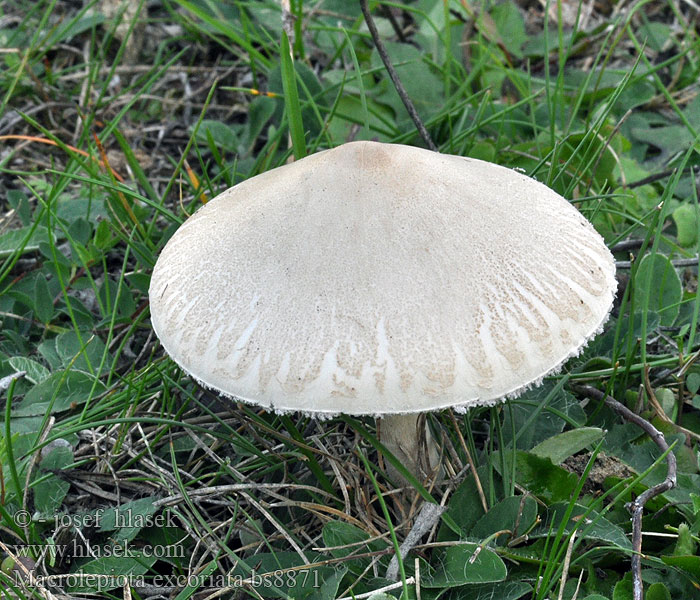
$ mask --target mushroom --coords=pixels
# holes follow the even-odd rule
[[[439,453],[425,425],[424,413],[452,406],[460,410],[513,398],[557,370],[600,332],[609,315],[616,288],[614,260],[600,235],[570,203],[549,188],[519,172],[479,160],[440,154],[412,147],[364,141],[348,143],[266,172],[232,187],[203,206],[182,225],[165,246],[154,269],[149,292],[152,324],[166,351],[179,366],[201,384],[230,397],[280,412],[299,411],[316,415],[373,415],[381,418],[380,433],[383,445],[420,479],[434,471]]]

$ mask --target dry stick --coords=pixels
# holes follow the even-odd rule
[[[385,17],[387,17],[398,38],[401,43],[406,43],[407,41],[406,37],[391,8],[383,5],[381,7],[383,13]]]
[[[359,0],[360,6],[376,48],[395,88],[422,138],[430,150],[437,152],[439,151],[422,121],[398,76],[378,32],[369,10],[367,0]]]
[[[671,426],[675,430],[685,435],[688,440],[693,439],[696,441],[700,441],[700,435],[693,431],[685,428],[674,422],[671,418],[667,416],[663,408],[657,398],[653,389],[649,376],[649,369],[647,364],[644,371],[644,387],[647,393],[649,403],[655,411],[660,419]]]
[[[290,54],[293,60],[293,53],[292,49],[294,45],[295,41],[294,20],[294,16],[291,11],[290,0],[281,0],[280,2],[282,13],[282,23],[283,29],[287,34],[289,42]]]
[[[26,375],[26,371],[16,371],[16,372],[0,379],[0,393],[4,392],[4,391],[8,390],[13,381],[18,379]]]
[[[675,487],[677,479],[676,457],[670,449],[662,433],[655,428],[651,423],[644,419],[610,396],[591,386],[585,385],[575,385],[574,390],[596,400],[603,401],[626,420],[636,425],[646,432],[662,452],[666,453],[666,460],[668,468],[666,477],[663,482],[649,488],[635,499],[628,507],[632,513],[632,535],[633,553],[631,559],[633,578],[633,600],[643,600],[643,587],[641,575],[642,517],[645,504],[653,498]]]
[[[619,242],[610,248],[610,251],[614,253],[632,250],[636,250],[642,246],[645,240],[642,238],[632,238],[634,239],[629,239]],[[653,242],[653,237],[650,241],[650,243]]]
[[[574,530],[570,538],[565,557],[564,562],[560,584],[560,587],[558,596],[558,600],[562,600],[563,598],[564,590],[568,575],[570,564],[571,557],[573,550],[575,539],[577,534],[577,530]]]
[[[423,535],[429,531],[441,517],[446,508],[437,504],[426,502],[423,505],[409,533],[399,548],[400,557],[404,558],[412,548],[417,545]],[[387,569],[385,579],[397,581],[399,569],[399,555],[394,554]]]
[[[628,188],[633,188],[640,187],[652,183],[669,176],[674,172],[674,169],[667,169],[667,170],[654,174],[650,175],[627,185]]]
[[[384,592],[390,591],[398,588],[403,586],[403,582],[398,582],[367,592],[351,596],[343,597],[338,600],[359,600],[363,599],[368,598],[376,594],[379,595]],[[406,583],[409,585],[415,583],[415,578],[411,576],[406,579]]]

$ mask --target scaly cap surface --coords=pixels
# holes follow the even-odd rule
[[[519,172],[478,160],[439,154],[413,147],[356,141],[258,175],[220,194],[188,219],[165,246],[153,272],[150,293],[152,325],[169,355],[198,381],[227,395],[275,410],[376,415],[488,404],[516,395],[579,353],[606,321],[615,294],[614,261],[602,238],[576,209],[551,189]]]

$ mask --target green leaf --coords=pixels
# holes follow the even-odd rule
[[[667,588],[664,584],[660,582],[656,582],[649,586],[645,594],[645,600],[672,600],[671,594]]]
[[[45,227],[40,227],[29,226],[18,229],[9,231],[0,236],[0,258],[5,258],[13,254],[19,250],[21,254],[38,251],[40,242],[47,240],[47,231]]]
[[[686,572],[698,580],[700,580],[700,556],[692,555],[685,556],[660,556],[663,563],[670,566],[674,566]]]
[[[651,100],[657,94],[653,83],[647,80],[639,80],[635,82],[630,81],[627,86],[618,97],[615,108],[616,112],[619,111],[621,115],[628,110],[640,105],[645,104]],[[639,167],[638,163],[634,162]]]
[[[83,302],[76,297],[67,295],[61,298],[66,303],[64,307],[59,305],[59,312],[67,316],[71,319],[74,318],[77,326],[81,331],[87,331],[91,329],[95,326],[95,320],[94,316]],[[99,345],[99,341],[94,347],[88,350],[88,354],[95,351]],[[53,343],[54,347],[58,343],[57,338],[48,341]],[[83,365],[85,364],[81,361],[75,364]],[[66,333],[75,335],[75,332],[64,332]],[[94,341],[88,343],[88,347],[94,343]],[[65,363],[67,366],[72,358]],[[90,336],[85,339],[89,340]]]
[[[470,583],[484,583],[501,581],[505,579],[507,572],[505,564],[497,554],[491,550],[473,543],[465,543],[449,548],[446,552],[435,571],[420,581],[425,588],[446,588],[459,586]],[[472,558],[478,549],[478,553],[475,559]]]
[[[345,95],[338,100],[333,114],[328,125],[328,129],[333,139],[347,139],[356,126],[360,124],[365,124],[369,127],[364,127],[357,132],[357,139],[370,139],[378,133],[382,136],[392,136],[390,125],[395,119],[394,114],[390,107],[377,103],[372,97],[366,99],[369,116],[366,120],[367,115],[364,111],[364,106],[360,98],[353,95]]]
[[[690,495],[691,503],[692,501],[693,513],[696,515],[700,514],[700,496],[696,494],[692,493]]]
[[[15,210],[20,219],[22,226],[28,226],[32,222],[30,203],[27,194],[20,190],[9,189],[4,192],[6,199],[11,207]]]
[[[686,389],[692,394],[696,394],[700,388],[700,373],[690,373],[685,380]]]
[[[141,529],[154,525],[154,515],[159,510],[154,504],[155,497],[145,497],[137,500],[128,502],[106,510],[100,517],[100,526],[99,531],[117,531],[111,537],[112,541],[125,542],[133,539]]]
[[[654,393],[665,414],[670,416],[674,413],[676,406],[676,397],[673,391],[667,388],[655,388]]]
[[[671,213],[676,226],[678,243],[683,247],[695,246],[697,242],[698,222],[697,208],[689,204],[683,204]]]
[[[50,373],[48,369],[38,362],[28,358],[20,356],[10,357],[9,362],[10,366],[16,371],[26,371],[24,378],[33,384],[37,384],[49,377]]]
[[[52,519],[57,514],[70,487],[70,482],[60,478],[55,474],[64,469],[73,462],[73,452],[70,445],[54,447],[47,455],[42,458],[39,469],[42,475],[49,474],[46,478],[42,477],[33,487],[34,506],[42,515]]]
[[[271,587],[282,594],[275,594],[275,597],[291,597],[297,599],[307,598],[311,594],[315,594],[323,582],[334,576],[336,571],[333,567],[306,567],[299,555],[294,552],[276,551],[278,552],[260,553],[244,559],[240,559],[234,568],[228,575],[232,578],[251,578],[253,588],[261,592],[264,597],[270,597]],[[306,553],[307,558],[313,563],[327,558],[318,554]],[[285,572],[281,572],[286,569],[295,569]]]
[[[55,347],[57,355],[61,358],[63,366],[67,367],[70,365],[73,369],[80,370],[87,372],[96,372],[106,351],[105,345],[101,338],[86,331],[81,332],[82,343],[75,331],[69,331],[61,334],[55,338]],[[110,361],[108,353],[105,368],[108,368]]]
[[[71,371],[59,371],[54,373],[40,383],[36,385],[26,394],[24,398],[12,412],[13,417],[18,416],[43,416],[50,410],[52,414],[71,409],[73,404],[78,405],[99,394],[106,390],[104,384],[90,375],[80,371],[71,370]]]
[[[70,224],[68,231],[68,236],[73,244],[72,249],[73,253],[82,249],[81,246],[85,246],[88,242],[92,234],[92,226],[84,217],[79,217]]]
[[[219,566],[218,561],[212,560],[201,567],[198,571],[198,577],[193,579],[188,579],[186,584],[175,597],[175,600],[189,600],[197,595],[194,593],[201,588],[199,581],[202,581],[209,577],[216,571]]]
[[[504,413],[505,417],[503,426],[504,442],[512,447],[511,432],[516,431],[517,448],[521,450],[529,450],[537,444],[563,431],[568,422],[570,426],[583,426],[586,421],[586,416],[580,405],[570,393],[563,389],[557,389],[555,382],[547,381],[542,385],[525,393],[517,399],[507,404]],[[569,417],[566,421],[563,417]]]
[[[296,74],[290,51],[289,41],[286,32],[282,31],[282,36],[280,53],[282,77],[286,113],[295,157],[298,160],[306,156],[307,152],[304,134],[304,130],[297,87]]]
[[[50,271],[57,268],[63,273],[67,275],[72,265],[71,261],[62,250],[61,250],[44,239],[39,242],[39,250],[43,256],[48,260],[45,265]]]
[[[460,529],[461,536],[465,536],[469,533],[480,518],[485,514],[482,505],[474,477],[470,473],[465,480],[461,482],[449,500],[447,513],[451,516]]]
[[[503,534],[495,542],[503,546],[508,540],[521,534],[528,530],[535,521],[537,514],[537,504],[532,496],[512,496],[502,500],[495,505],[477,522],[469,533],[469,537],[483,540],[495,532],[508,529],[513,533],[509,536]]]
[[[98,12],[91,13],[81,12],[78,17],[68,20],[59,28],[53,30],[49,40],[44,40],[44,44],[55,44],[58,42],[67,41],[82,33],[93,29],[105,22],[105,15]]]
[[[260,135],[264,127],[272,117],[275,111],[276,105],[276,101],[272,98],[265,96],[259,96],[252,100],[249,106],[246,128],[246,145],[253,146]]]
[[[332,575],[324,577],[323,582],[310,594],[305,597],[308,600],[325,600],[338,597],[338,590],[342,580],[347,572],[346,567],[340,567],[333,570]],[[393,596],[389,596],[386,600],[396,600]],[[315,573],[309,572],[308,577],[314,577]]]
[[[518,600],[533,591],[532,586],[525,582],[521,581],[504,581],[502,582],[479,584],[468,584],[458,591],[465,593],[460,597],[472,600]]]
[[[576,529],[581,539],[602,541],[618,547],[622,550],[627,551],[631,549],[631,543],[623,530],[598,513],[580,504],[574,504],[568,521],[564,527],[564,533],[568,535]],[[546,518],[542,525],[530,534],[530,538],[539,538],[548,536],[552,530],[556,531],[559,527],[570,506],[570,502],[559,502],[554,504],[548,509]]]
[[[174,525],[179,522],[174,512],[167,510],[158,514],[154,520],[154,526],[142,530],[141,539],[147,539],[152,546],[159,546],[167,548],[173,548],[173,551],[167,551],[158,559],[173,565],[178,568],[185,568],[191,554],[187,551],[191,547],[187,539],[188,534],[183,528]],[[184,552],[180,552],[178,548],[184,546]]]
[[[569,500],[578,482],[577,476],[554,464],[548,459],[542,458],[530,453],[518,451],[516,455],[516,478],[519,484],[532,493],[546,501]]]
[[[661,254],[643,256],[636,273],[634,289],[637,306],[641,308],[645,307],[648,300],[648,309],[659,313],[661,325],[671,326],[674,322],[679,313],[682,294],[682,288],[679,276],[668,257]]]
[[[111,543],[96,551],[97,555],[101,552],[105,556],[90,561],[71,571],[76,577],[71,578],[71,582],[76,582],[67,589],[74,593],[80,592],[85,593],[110,590],[119,587],[123,587],[123,578],[133,578],[146,573],[157,560],[156,556],[146,556],[134,547]],[[76,576],[77,575],[85,575],[84,579]],[[108,551],[112,554],[106,557]]]
[[[239,535],[242,545],[246,546],[258,543],[264,538],[263,527],[261,521],[258,519],[253,519],[249,517],[245,520],[245,524],[240,528]]]
[[[108,218],[109,214],[103,197],[95,197],[88,195],[71,196],[66,194],[61,196],[61,202],[57,203],[56,216],[70,224],[78,220],[86,220],[92,223],[97,223],[99,219],[103,219]]]
[[[573,429],[554,436],[540,443],[531,450],[532,453],[542,458],[548,458],[555,464],[560,464],[569,457],[573,455],[602,438],[605,432],[601,429],[596,427],[582,427],[584,428]]]
[[[105,250],[112,247],[115,239],[112,234],[108,220],[101,220],[98,224],[95,230],[93,242],[96,247],[101,250]]]
[[[468,152],[469,157],[490,162],[495,162],[497,150],[493,143],[489,141],[483,140],[475,143]]]
[[[664,164],[672,158],[675,154],[680,153],[688,148],[695,142],[695,138],[685,125],[680,125],[674,124],[663,126],[655,126],[652,125],[647,127],[639,126],[631,127],[630,132],[632,139],[647,143],[659,149],[660,153],[654,160],[660,164]]]
[[[494,5],[490,13],[494,23],[497,28],[504,45],[510,53],[517,58],[523,57],[522,48],[528,38],[525,28],[525,24],[520,10],[516,4],[510,1]]]
[[[326,122],[319,122],[316,111],[320,108],[313,103],[323,96],[324,88],[313,69],[299,61],[294,61],[293,65],[296,78],[296,88],[299,95],[299,102],[301,110],[301,122],[303,123],[306,136],[317,137],[321,131],[321,127],[326,127]],[[281,61],[270,70],[268,76],[268,91],[280,95],[274,99],[275,107],[272,120],[275,127],[281,122],[285,111],[285,92],[282,66]]]
[[[206,144],[209,139],[213,140],[217,147],[225,150],[233,154],[239,150],[239,142],[236,130],[231,126],[220,121],[209,119],[205,119],[201,121],[197,130],[197,141],[202,144]]]
[[[429,61],[422,51],[409,44],[386,42],[386,46],[397,73],[420,116],[427,120],[428,116],[434,114],[434,108],[444,102],[444,89],[442,80],[429,65]],[[382,77],[375,89],[381,93],[376,99],[391,106],[395,113],[394,119],[405,130],[415,128],[394,86],[388,77]],[[372,67],[384,72],[384,66],[376,49],[371,56]]]
[[[369,539],[370,535],[361,529],[349,523],[342,521],[329,521],[323,528],[322,534],[325,546],[331,548],[337,548],[330,551],[333,557],[337,558],[341,558],[357,552],[359,548],[363,548],[362,542]],[[385,548],[387,544],[381,540],[376,540],[365,545],[364,551],[375,551]],[[347,548],[338,548],[339,546],[347,546]]]
[[[672,41],[672,31],[669,25],[659,22],[645,22],[639,29],[639,35],[641,40],[645,41],[647,46],[656,52],[661,52],[667,42]]]
[[[125,281],[117,282],[107,277],[98,290],[98,297],[100,300],[104,319],[111,319],[115,312],[123,319],[127,319],[135,312],[136,308],[133,298]]]
[[[613,593],[613,600],[633,600],[633,584],[631,580],[627,579],[623,579],[616,584]]]
[[[38,320],[45,324],[49,323],[53,317],[54,313],[54,308],[53,301],[46,278],[43,274],[39,274],[36,278],[34,288],[34,312]]]

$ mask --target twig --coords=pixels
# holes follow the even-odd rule
[[[400,42],[405,43],[407,40],[405,35],[393,12],[391,7],[389,7],[382,5],[381,7],[382,11],[389,21]]]
[[[628,184],[627,187],[632,188],[640,187],[647,184],[655,182],[664,178],[672,174],[674,170],[672,169],[668,169],[661,172],[654,174],[648,176],[634,182]]]
[[[658,173],[650,175],[634,182],[627,184],[626,188],[634,188],[658,181],[673,174],[676,169],[667,169]],[[684,168],[684,172],[690,171],[692,174],[693,170],[693,166]]]
[[[402,582],[398,582],[367,592],[351,596],[343,597],[338,600],[359,600],[371,597],[371,596],[392,590],[402,587],[403,583]],[[406,578],[406,582],[409,586],[415,583],[415,580],[413,576]]]
[[[446,508],[435,503],[426,502],[423,505],[411,529],[399,549],[401,557],[404,557],[420,540],[425,533],[429,531],[438,520]],[[398,555],[395,554],[392,558],[386,572],[386,579],[393,580],[397,579],[399,570]]]
[[[562,600],[564,592],[565,585],[567,580],[571,557],[573,550],[575,539],[577,534],[577,530],[574,530],[570,538],[565,557],[563,567],[558,598],[558,600]]]
[[[390,59],[370,13],[367,0],[359,0],[360,6],[376,48],[395,88],[422,138],[430,150],[437,152],[439,151],[422,121],[398,76],[398,75]]]
[[[288,37],[290,48],[290,53],[293,59],[293,53],[292,49],[294,45],[295,41],[294,20],[294,16],[291,11],[290,0],[281,0],[280,2],[282,14],[282,26]]]
[[[637,497],[632,503],[627,505],[628,509],[632,511],[632,535],[633,553],[631,559],[631,563],[633,578],[633,600],[643,600],[643,585],[641,575],[642,517],[645,504],[653,498],[675,487],[677,479],[676,457],[669,447],[662,433],[655,428],[651,423],[644,419],[610,396],[591,386],[585,385],[576,385],[574,390],[598,401],[603,401],[611,408],[625,419],[639,427],[647,433],[661,451],[666,454],[667,474],[663,482],[649,488]]]
[[[617,243],[610,248],[610,251],[614,253],[618,252],[622,252],[636,249],[641,247],[644,242],[644,238],[631,238]],[[654,240],[650,240],[650,244],[651,242]]]
[[[420,562],[418,557],[416,557],[414,562],[415,580],[415,588],[416,596],[417,600],[422,600],[421,595],[420,567]]]
[[[311,491],[322,495],[331,496],[328,493],[315,487],[301,484],[292,484],[287,482],[273,483],[246,483],[211,486],[194,489],[188,489],[186,494],[187,498],[208,497],[220,496],[225,494],[236,493],[242,493],[246,491],[275,490],[282,489],[301,489]],[[181,493],[177,493],[154,501],[153,505],[157,508],[174,505],[183,500],[185,496]]]
[[[700,441],[700,435],[693,431],[685,428],[678,424],[669,417],[666,414],[663,408],[657,398],[653,389],[649,376],[649,369],[647,364],[644,371],[644,385],[650,404],[655,411],[658,417],[677,431],[685,435],[688,440],[693,439],[696,441]]]
[[[18,379],[26,375],[26,371],[18,371],[1,379],[0,380],[0,393],[8,389],[13,381]]]

